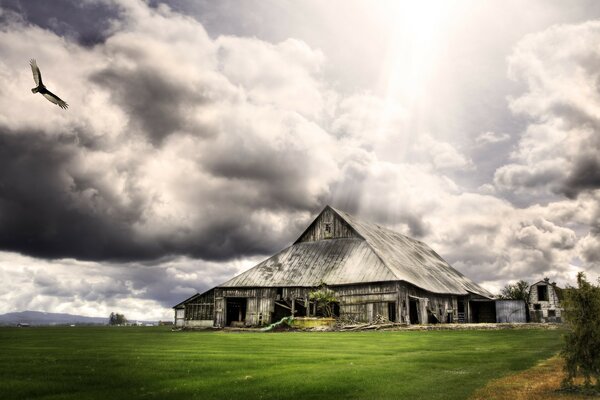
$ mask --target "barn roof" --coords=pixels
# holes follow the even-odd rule
[[[294,244],[243,273],[226,282],[218,287],[244,287],[317,286],[321,284],[336,285],[391,281],[405,281],[430,292],[437,293],[465,295],[471,293],[492,297],[490,293],[455,270],[434,251],[424,243],[375,224],[362,221],[347,213],[328,206],[320,213],[331,210],[348,225],[356,233],[356,237],[319,240],[315,241],[300,241],[304,234]]]

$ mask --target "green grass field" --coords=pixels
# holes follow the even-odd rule
[[[62,328],[0,328],[0,399],[264,399],[464,399],[489,380],[531,367],[538,361],[557,353],[561,344],[561,332],[553,330],[452,331],[372,332],[340,333],[246,333],[204,332],[173,332],[162,327],[119,328],[99,327],[66,327]]]

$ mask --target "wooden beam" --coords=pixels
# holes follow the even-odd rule
[[[276,301],[275,300],[275,304],[287,309],[291,311],[293,311],[291,310],[293,309],[288,306],[280,303]]]

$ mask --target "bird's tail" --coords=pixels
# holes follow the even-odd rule
[[[34,88],[31,89],[32,93],[36,93],[40,90],[37,88],[38,87]]]

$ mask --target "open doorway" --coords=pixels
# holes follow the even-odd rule
[[[388,302],[388,320],[391,322],[396,322],[396,303],[394,302]]]
[[[470,303],[472,322],[475,323],[496,323],[496,315],[495,302],[492,300],[482,300],[480,301],[471,301]]]
[[[420,323],[418,313],[418,300],[414,299],[409,299],[409,312],[410,324],[418,324]]]
[[[226,299],[226,326],[242,326],[245,324],[247,304],[247,298],[237,298],[233,297]]]

